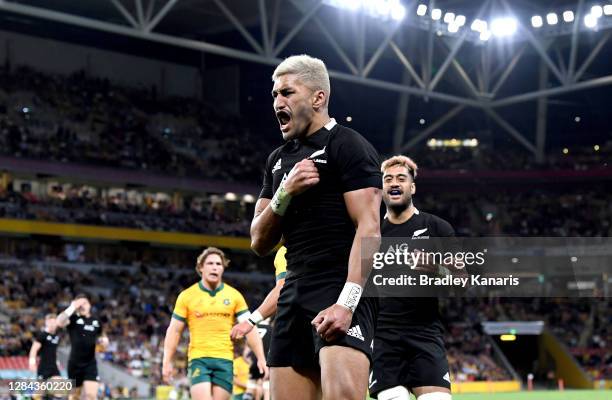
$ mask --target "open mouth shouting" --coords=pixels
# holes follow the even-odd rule
[[[280,129],[283,133],[288,132],[291,126],[291,114],[289,111],[285,110],[279,110],[276,112],[276,116],[279,122],[280,128]]]

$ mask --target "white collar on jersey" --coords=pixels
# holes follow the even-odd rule
[[[337,123],[335,119],[333,118],[331,118],[329,122],[326,124],[324,126],[326,130],[331,131],[336,124],[337,126]]]
[[[418,215],[420,213],[418,209],[415,206],[413,215],[416,215],[414,214]],[[383,220],[384,219],[388,219],[388,213],[385,213]]]

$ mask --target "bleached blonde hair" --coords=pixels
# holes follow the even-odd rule
[[[330,81],[327,69],[323,61],[305,54],[290,56],[280,63],[273,72],[272,79],[275,83],[282,75],[295,74],[300,81],[312,90],[322,90],[326,96],[326,101],[325,106],[328,105],[330,94]]]
[[[411,158],[401,155],[397,155],[383,161],[381,168],[381,172],[385,172],[388,169],[395,166],[401,166],[407,168],[410,175],[415,179],[417,175],[418,166]]]

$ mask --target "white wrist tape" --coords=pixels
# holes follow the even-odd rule
[[[76,309],[72,304],[63,312],[69,317],[76,311]]]
[[[250,315],[247,321],[253,326],[257,325],[260,322],[264,319],[261,313],[257,310]]]
[[[337,304],[344,306],[348,308],[353,312],[354,312],[359,302],[362,292],[362,287],[356,283],[350,282],[346,282],[342,291],[336,303]]]
[[[270,206],[275,214],[282,216],[284,215],[291,201],[291,196],[286,191],[284,187],[285,180],[287,179],[286,175],[281,182],[279,187],[275,193],[270,203]]]
[[[31,367],[36,365],[36,357],[30,357],[29,360],[29,366]]]
[[[248,319],[251,315],[251,314],[248,310],[237,317],[238,324],[239,323],[241,323],[248,320]]]

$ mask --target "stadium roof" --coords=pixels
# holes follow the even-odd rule
[[[0,0],[1,18],[29,18],[39,21],[50,21],[203,52],[274,67],[284,56],[304,52],[325,58],[332,77],[337,80],[400,93],[395,129],[395,150],[404,151],[426,138],[456,116],[472,109],[484,114],[529,151],[541,158],[544,150],[541,143],[545,143],[547,102],[549,97],[610,85],[612,81],[609,65],[599,61],[612,33],[612,4],[585,1],[545,0],[536,3],[523,0],[487,0],[480,2],[456,0],[405,1],[395,0],[90,0],[85,2],[72,0]],[[400,106],[410,96],[447,104],[447,109],[436,121],[404,143],[406,107]],[[500,108],[538,100],[538,128],[534,138],[509,123],[502,115]],[[509,84],[519,70],[524,78]]]

